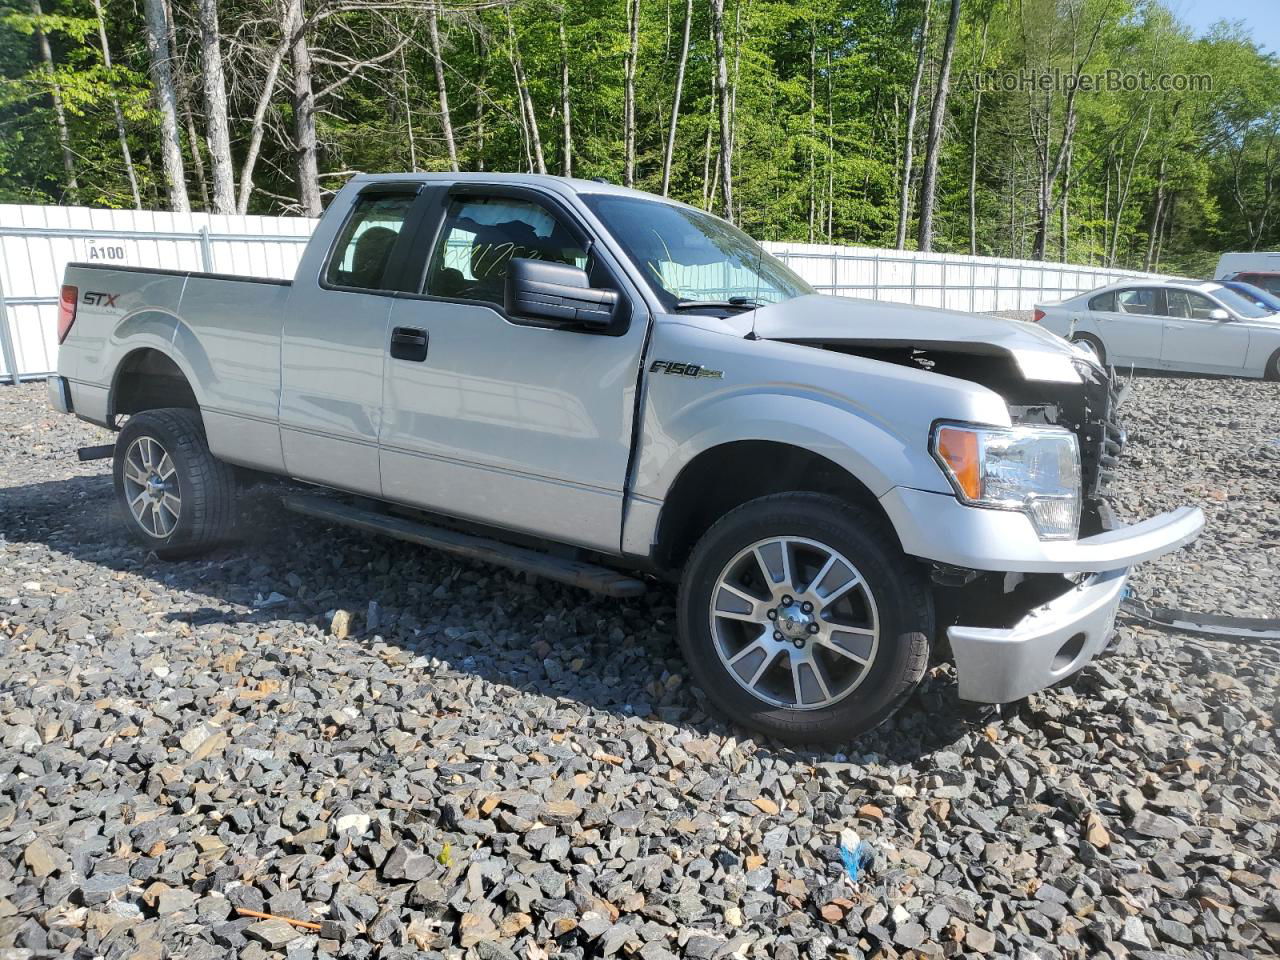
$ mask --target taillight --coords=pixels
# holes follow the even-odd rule
[[[78,288],[72,285],[63,285],[61,289],[58,318],[58,343],[62,344],[68,335],[76,319],[77,305],[79,297]]]
[[[1038,324],[1045,318],[1045,311],[1036,308],[1033,313],[1032,322]]]

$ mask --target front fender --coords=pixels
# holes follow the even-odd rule
[[[874,421],[835,402],[834,398],[802,394],[750,392],[718,397],[687,406],[662,425],[648,423],[638,468],[636,493],[655,500],[664,500],[683,470],[699,455],[714,448],[741,441],[769,441],[809,451],[835,463],[864,484],[878,498],[910,476],[915,487],[950,493],[949,485],[929,455],[923,437],[907,439],[881,421]]]

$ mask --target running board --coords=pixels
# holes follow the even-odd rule
[[[365,509],[320,496],[290,495],[282,498],[282,505],[290,511],[369,532],[388,536],[521,572],[531,574],[615,598],[638,597],[647,590],[643,581],[599,565],[555,557],[536,551],[415,521],[402,517]]]

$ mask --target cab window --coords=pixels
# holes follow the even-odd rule
[[[393,248],[404,226],[415,198],[411,193],[378,193],[358,198],[334,248],[325,276],[326,282],[332,286],[373,290],[391,290],[390,278],[387,274]]]
[[[581,244],[557,217],[541,205],[525,200],[501,197],[470,197],[452,202],[439,240],[432,255],[425,291],[430,296],[503,304],[508,265],[513,258],[535,259],[563,263],[586,269],[588,257]]]
[[[1155,290],[1148,288],[1140,288],[1120,291],[1116,293],[1116,311],[1122,313],[1144,315],[1150,315],[1154,312]]]
[[[1166,315],[1173,318],[1186,319],[1210,319],[1212,311],[1218,308],[1216,304],[1203,295],[1190,291],[1171,289],[1167,289],[1165,293],[1167,304]]]

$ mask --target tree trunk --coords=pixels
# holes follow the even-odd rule
[[[265,117],[275,90],[284,56],[292,45],[287,22],[282,28],[282,34],[279,42],[273,51],[252,120],[250,137],[240,174],[237,213],[246,215],[253,189],[253,175],[265,130]]]
[[[688,59],[693,15],[693,0],[686,0],[685,15],[680,56],[677,67],[671,116],[664,155],[661,192],[664,197],[669,194],[684,78]]]
[[[903,150],[902,176],[900,186],[898,223],[895,244],[896,249],[904,249],[910,214],[910,187],[913,162],[914,130],[918,109],[918,104],[927,54],[930,16],[932,0],[925,0],[916,65],[909,100]]]
[[[1073,150],[1069,149],[1067,155],[1063,172],[1063,180],[1060,212],[1061,210],[1060,229],[1060,263],[1068,263],[1069,237],[1069,203],[1070,199]]]
[[[458,159],[456,143],[450,111],[442,50],[438,27],[438,14],[433,2],[427,8],[428,27],[439,103],[441,114],[441,123],[450,163],[450,169],[455,172],[460,169]]]
[[[208,185],[201,147],[195,124],[191,106],[191,95],[185,71],[179,51],[176,33],[176,22],[169,0],[164,0],[164,9],[167,26],[166,31],[166,39],[173,76],[177,104],[183,115],[187,139],[200,193],[202,208],[207,210],[210,206]]]
[[[146,38],[155,95],[161,118],[160,130],[163,164],[170,206],[173,211],[186,213],[190,210],[185,181],[185,173],[178,132],[176,97],[168,47],[169,26],[162,0],[145,0],[146,24]]]
[[[56,80],[51,48],[40,20],[44,15],[39,0],[31,0],[31,9],[36,19],[35,33],[44,69],[49,77],[51,88],[50,96],[54,112],[66,180],[64,198],[75,202],[78,189],[75,162],[70,146],[69,131],[63,104],[60,87]]]
[[[565,27],[565,13],[563,9],[558,23],[561,52],[561,103],[562,125],[562,176],[572,177],[572,164],[573,146],[571,113],[569,55]]]
[[[950,16],[931,115],[926,151],[925,166],[921,189],[921,200],[918,245],[921,251],[928,252],[932,250],[933,230],[933,219],[937,188],[937,174],[942,143],[952,63],[960,16],[961,0],[951,0]]]
[[[636,122],[635,83],[639,38],[639,0],[627,0],[628,32],[629,44],[624,66],[624,185],[633,188],[635,180],[636,152]]]
[[[406,60],[402,49],[400,55],[401,76],[404,108],[406,116],[406,134],[409,152],[409,168],[411,172],[418,172],[415,131],[413,125],[413,109]]]
[[[1122,183],[1119,163],[1117,167],[1117,195],[1113,229],[1108,259],[1108,266],[1114,267],[1116,261],[1123,213],[1131,187],[1134,171],[1148,135],[1152,118],[1152,108],[1148,107],[1144,125],[1135,147]]]
[[[816,161],[815,151],[816,129],[816,105],[815,96],[816,74],[816,31],[810,23],[809,68],[809,106],[808,179],[808,243],[814,243],[817,212]]]
[[[293,73],[294,138],[295,144],[299,202],[303,216],[318,217],[323,212],[318,171],[318,142],[315,114],[315,99],[312,81],[312,59],[306,35],[306,24],[302,0],[286,0],[285,30],[291,41],[291,57]]]
[[[479,74],[477,86],[477,118],[476,123],[477,153],[476,170],[485,171],[485,131],[488,66],[488,47],[483,33],[477,31],[475,35],[479,64]]]
[[[1166,157],[1162,154],[1158,167],[1156,194],[1153,201],[1148,233],[1148,243],[1144,259],[1143,270],[1151,271],[1155,257],[1162,216],[1164,211],[1166,188]]]
[[[511,58],[517,86],[517,94],[520,99],[526,120],[533,159],[536,165],[536,172],[543,175],[547,172],[540,134],[533,102],[528,86],[518,42],[509,8],[506,13],[511,50]]]
[[[142,210],[142,205],[136,173],[130,149],[122,111],[113,86],[110,95],[118,138],[120,143],[122,155],[135,209]],[[98,25],[99,38],[104,65],[109,72],[112,70],[112,62],[105,25],[105,20],[100,0],[94,0],[94,7]]]
[[[712,28],[714,46],[716,91],[719,109],[720,148],[718,169],[722,180],[723,207],[726,220],[734,221],[733,204],[732,158],[733,147],[732,138],[732,111],[724,39],[724,0],[711,0]]]
[[[980,85],[975,84],[974,106],[970,135],[969,209],[969,251],[971,256],[977,256],[977,203],[976,199],[978,156],[978,139],[982,100],[982,90]],[[979,60],[979,64],[975,65],[974,74],[976,78],[978,68],[985,62],[990,15],[983,23]]]
[[[231,214],[235,212],[234,174],[231,153],[226,88],[222,62],[217,6],[217,0],[199,0],[199,14],[207,139],[213,171],[213,196],[214,212],[218,214]]]

